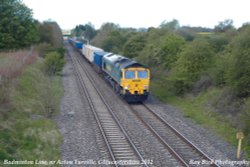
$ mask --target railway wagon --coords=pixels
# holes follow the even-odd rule
[[[93,54],[94,58],[93,62],[94,66],[94,67],[97,71],[98,73],[102,73],[102,64],[103,56],[109,53],[105,52],[106,51],[95,51],[93,52],[94,56]]]
[[[83,43],[83,42],[76,40],[72,38],[69,39],[69,40],[72,45],[76,48],[78,49],[82,49]]]
[[[90,45],[82,45],[82,53],[89,62],[93,63],[94,61],[94,53],[100,51],[98,52],[103,51],[101,48],[98,48]]]
[[[125,57],[119,55],[113,54],[107,54],[103,56],[102,65],[102,70],[104,73],[105,80],[107,80],[112,86],[115,91],[120,95],[128,102],[140,102],[146,100],[149,94],[149,90],[150,74],[149,68],[139,63]]]

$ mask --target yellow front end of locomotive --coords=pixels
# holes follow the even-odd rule
[[[121,80],[120,85],[123,89],[123,94],[132,95],[148,95],[149,89],[150,77],[150,73],[149,69],[145,68],[128,68],[122,70],[122,76]]]

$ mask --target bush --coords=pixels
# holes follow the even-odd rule
[[[38,51],[39,55],[39,56],[44,58],[46,54],[52,51],[53,49],[52,45],[48,43],[43,42],[45,43],[41,43],[37,45],[36,46],[36,50]]]
[[[55,50],[60,54],[60,56],[63,58],[64,57],[66,50],[64,47],[60,47]]]
[[[45,60],[45,72],[49,75],[55,75],[59,73],[62,69],[65,63],[65,61],[58,52],[51,52],[47,54],[46,53]]]
[[[63,43],[63,37],[62,32],[59,26],[56,22],[50,22],[46,21],[48,22],[44,22],[38,26],[39,28],[40,36],[40,40],[39,42],[43,43],[47,43],[51,45],[54,48],[58,48],[62,47]]]
[[[161,49],[160,54],[161,59],[164,63],[166,67],[170,69],[178,59],[179,58],[178,55],[180,54],[178,54],[184,46],[185,45],[185,41],[181,36],[174,33],[170,33],[168,34],[167,34],[161,45]]]
[[[212,36],[211,36],[209,40],[210,45],[212,46],[216,53],[217,52],[223,51],[229,42],[229,39],[224,35],[218,35],[220,34]]]
[[[249,27],[245,29],[233,40],[231,45],[232,49],[230,50],[233,58],[232,59],[232,66],[230,66],[228,78],[229,78],[229,84],[236,92],[239,97],[246,97],[250,95],[250,35],[249,37],[250,31],[250,27]]]
[[[124,45],[123,52],[125,56],[130,58],[137,57],[138,57],[140,53],[143,49],[145,45],[146,39],[144,35],[140,34],[136,35],[135,35],[128,39],[128,40]]]
[[[183,93],[191,87],[193,83],[199,79],[206,71],[210,66],[211,68],[212,61],[213,51],[208,42],[202,39],[196,39],[187,46],[180,54],[180,58],[177,60],[176,65],[173,69],[173,71],[169,79],[173,83],[174,89],[177,94]]]
[[[210,70],[210,73],[213,79],[213,83],[217,86],[221,88],[227,85],[228,75],[230,67],[231,69],[232,63],[232,55],[230,54],[231,53],[226,51],[222,53],[217,55],[215,58],[215,63],[214,67]],[[228,46],[226,50],[231,49]]]
[[[196,95],[201,92],[205,92],[208,88],[212,86],[213,82],[212,77],[208,75],[203,75],[205,76],[201,76],[200,79],[195,82],[192,86],[192,93],[196,94]]]
[[[198,79],[211,67],[212,63],[213,54],[214,54],[212,49],[207,41],[201,39],[197,39],[192,42],[186,46],[180,54],[180,58],[177,60],[176,64],[173,69],[172,73],[169,79],[172,83],[177,94],[181,94],[183,93],[191,87],[193,83],[194,82]]]

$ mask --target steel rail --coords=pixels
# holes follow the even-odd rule
[[[206,154],[196,146],[182,134],[175,128],[169,123],[158,114],[150,108],[145,104],[143,103],[142,105],[151,113],[159,120],[170,129],[181,139],[192,148],[199,154],[204,158],[209,161],[212,162],[212,159]],[[210,165],[214,167],[219,167],[219,165],[215,164]]]
[[[80,89],[81,93],[82,97],[83,95],[84,94],[87,99],[88,102],[91,109],[91,110],[94,114],[95,119],[100,130],[103,138],[107,147],[112,160],[115,161],[116,161],[115,157],[109,143],[104,130],[99,119],[97,115],[96,110],[89,94],[89,92],[88,92],[86,87],[85,84],[81,84],[83,83],[83,79],[80,73],[77,69],[77,65],[73,57],[74,57],[69,54],[69,58],[70,57],[73,64],[73,66],[75,73],[76,74],[78,79],[80,83],[78,84],[82,89]],[[117,166],[119,165],[115,164],[116,167],[119,167]],[[83,93],[82,91],[83,90]]]
[[[118,118],[103,96],[100,91],[96,86],[91,75],[90,74],[87,68],[84,66],[82,61],[87,61],[83,59],[76,58],[79,64],[84,70],[87,73],[85,73],[94,88],[101,99],[103,103],[106,107],[110,113],[113,117],[115,121],[126,138],[129,144],[130,144],[134,151],[140,159],[142,163],[143,166],[148,167],[148,165],[135,145],[132,141],[131,139],[121,124]],[[105,143],[110,146],[108,146],[110,154],[112,154],[112,156],[111,156],[113,161],[116,161],[115,156],[113,153],[113,151],[108,141],[107,137],[105,137]],[[91,104],[92,111],[93,110],[95,110],[94,104],[93,103],[89,94],[88,92],[88,98]],[[100,121],[98,121],[98,126],[102,127],[102,134],[105,135],[106,135],[103,127],[102,126]],[[95,118],[98,119],[98,114],[94,111],[95,113]],[[86,90],[86,87],[85,88]]]

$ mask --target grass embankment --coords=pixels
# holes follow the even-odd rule
[[[228,120],[224,118],[222,114],[219,114],[213,111],[213,104],[214,99],[221,95],[222,90],[218,88],[211,88],[206,91],[199,94],[195,96],[191,94],[186,95],[182,97],[171,94],[171,92],[165,90],[164,85],[161,81],[151,81],[151,90],[154,95],[159,99],[164,102],[172,105],[180,109],[184,116],[192,119],[196,123],[215,132],[216,134],[236,147],[238,142],[236,138],[237,129],[234,127],[232,125]],[[248,146],[246,141],[243,140],[243,149],[246,153],[248,158],[250,158],[250,146]]]
[[[6,61],[4,63],[0,63],[0,70],[2,78],[0,85],[0,94],[1,92],[0,107],[0,166],[3,165],[3,161],[6,160],[12,161],[13,160],[20,161],[29,160],[27,161],[44,160],[56,160],[60,159],[60,152],[59,147],[62,141],[62,137],[59,132],[55,124],[51,118],[59,111],[60,100],[63,94],[63,90],[59,76],[48,77],[44,72],[43,67],[43,60],[34,56],[36,60],[30,60],[32,56],[27,58],[31,63],[23,63],[18,65],[17,60],[12,58],[12,54],[6,56],[0,53],[0,62]],[[24,58],[26,55],[20,56]],[[18,74],[13,74],[18,72]]]

